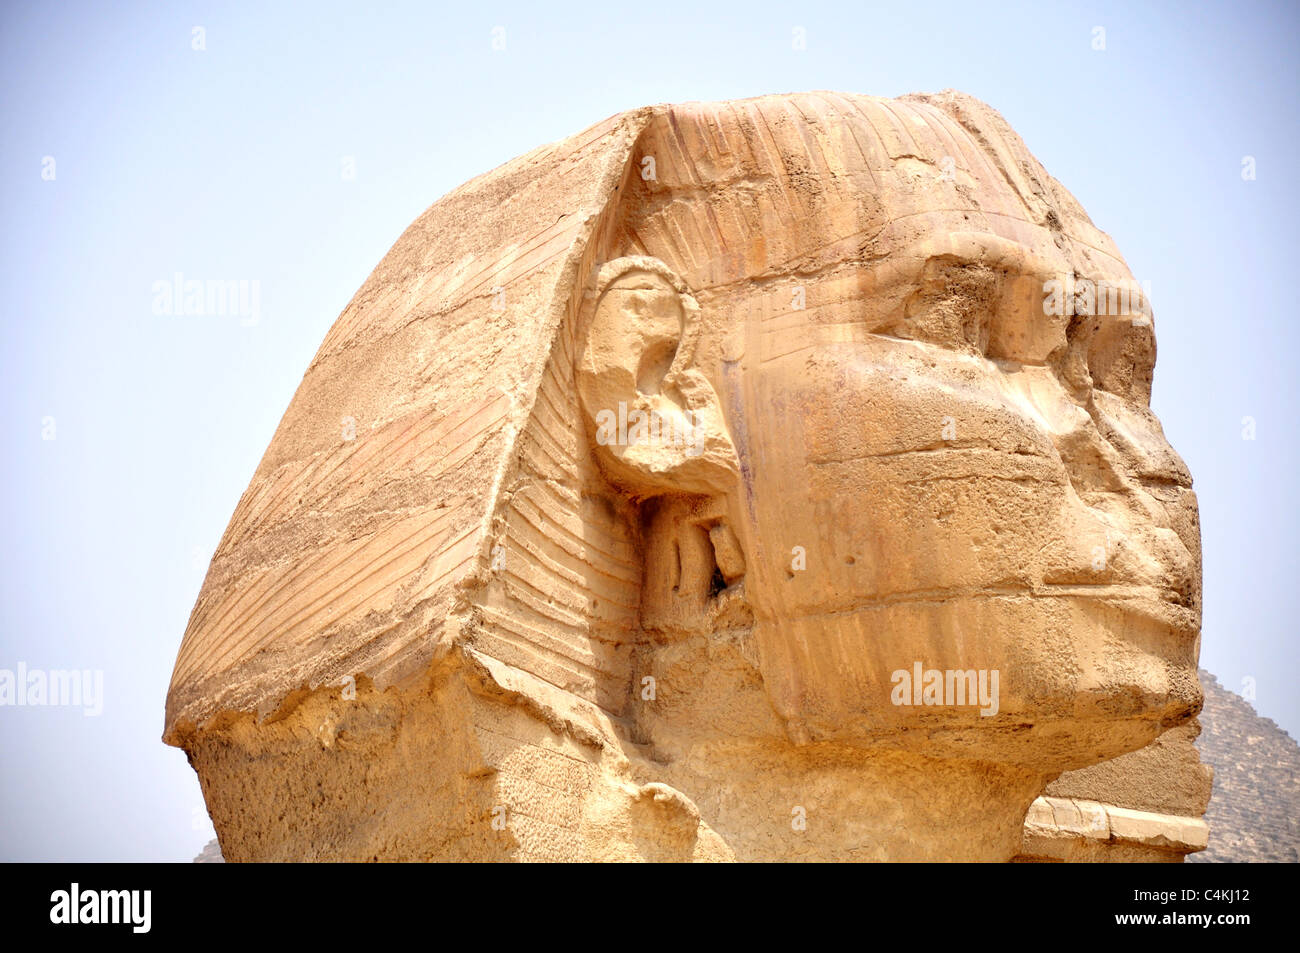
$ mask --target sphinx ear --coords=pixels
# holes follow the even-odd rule
[[[680,279],[659,259],[637,256],[616,259],[601,267],[592,290],[584,302],[577,368],[577,388],[595,455],[611,481],[640,498],[675,493],[713,495],[730,491],[740,468],[715,390],[693,360],[699,332],[699,307]]]

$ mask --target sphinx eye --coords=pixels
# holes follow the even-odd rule
[[[900,337],[926,341],[946,347],[983,354],[988,346],[991,325],[1000,295],[1002,274],[986,265],[951,257],[940,257],[927,260],[917,288],[905,301],[902,319],[889,328],[890,332]]]

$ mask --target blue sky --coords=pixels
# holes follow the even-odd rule
[[[993,104],[1119,246],[1138,280],[1151,282],[1159,345],[1153,405],[1196,478],[1205,547],[1203,664],[1239,693],[1254,678],[1255,707],[1298,736],[1296,435],[1299,326],[1290,297],[1297,254],[1297,7],[1293,4],[979,4],[925,3],[386,4],[379,13],[369,4],[7,4],[0,14],[0,189],[4,346],[0,353],[1,433],[0,666],[104,671],[103,714],[54,707],[0,707],[0,860],[187,860],[212,836],[197,781],[182,753],[159,742],[167,680],[208,559],[321,338],[380,257],[424,207],[467,178],[624,109],[655,102],[722,99],[815,88],[890,96],[955,87]],[[155,314],[155,282],[186,279],[258,282],[258,316]],[[1255,179],[1242,179],[1244,156],[1254,157]],[[794,28],[804,28],[807,49],[794,50]],[[1254,419],[1255,439],[1242,439],[1244,417]]]

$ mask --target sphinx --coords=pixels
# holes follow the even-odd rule
[[[1149,299],[1134,293],[1120,308],[1044,307],[1053,287],[1134,282],[1120,252],[991,107],[953,91],[891,99],[823,92],[636,109],[527,154],[448,193],[406,230],[338,318],[310,365],[215,554],[180,647],[166,703],[164,740],[188,753],[228,860],[1010,860],[1020,853],[1026,812],[1057,778],[1140,750],[1199,711],[1200,545],[1192,479],[1149,408],[1156,341]],[[949,686],[980,673],[999,697],[899,704],[895,672],[947,672]]]

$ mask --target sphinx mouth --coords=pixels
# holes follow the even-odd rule
[[[852,606],[821,613],[828,615],[887,608],[907,604],[933,604],[972,599],[1057,599],[1089,602],[1118,612],[1126,616],[1168,629],[1180,636],[1193,638],[1200,633],[1201,621],[1199,610],[1187,604],[1185,592],[1176,588],[1141,584],[1103,583],[1046,583],[1034,584],[1015,582],[988,586],[956,587],[951,586],[897,592],[857,598]]]
[[[1075,583],[1037,586],[1033,592],[1043,596],[1091,600],[1134,617],[1143,619],[1171,629],[1179,634],[1194,636],[1199,634],[1201,627],[1200,610],[1190,605],[1185,589],[1147,585],[1103,584],[1081,584]]]

